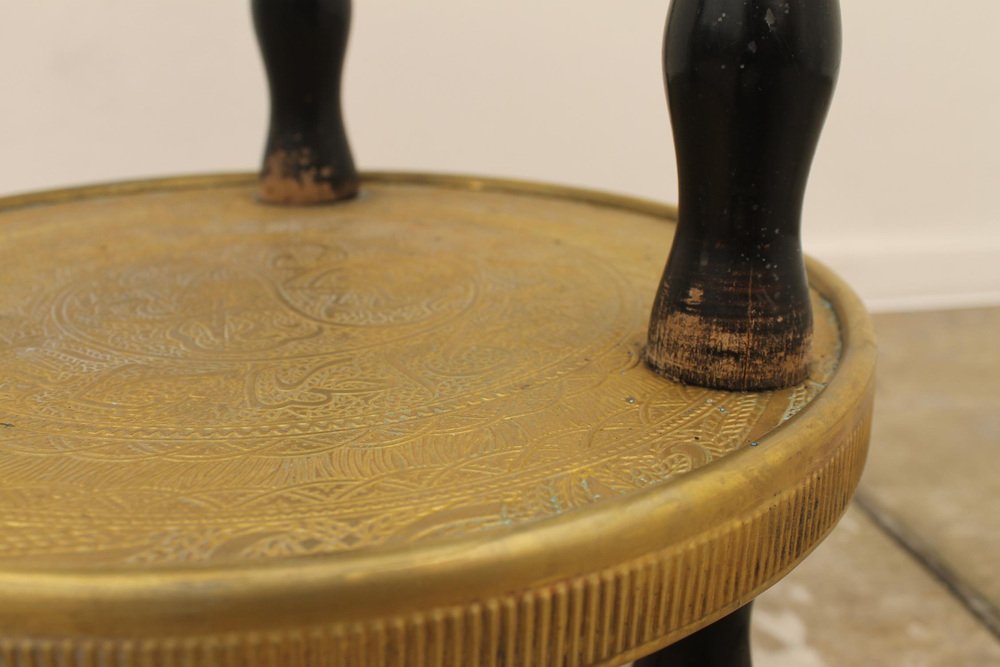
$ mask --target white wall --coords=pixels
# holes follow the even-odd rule
[[[658,60],[666,0],[358,0],[346,82],[347,116],[357,159],[362,168],[465,172],[553,181],[671,200],[676,197],[675,174]],[[805,214],[806,250],[839,268],[875,309],[1000,302],[1000,79],[996,67],[1000,2],[972,0],[939,7],[903,0],[843,0],[845,55],[838,94],[816,162]],[[153,175],[256,168],[266,119],[265,87],[245,0],[5,0],[0,8],[0,194],[71,184]]]

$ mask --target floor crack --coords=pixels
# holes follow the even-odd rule
[[[917,561],[920,566],[943,585],[960,603],[971,614],[1000,641],[1000,610],[991,601],[979,594],[975,587],[966,582],[953,568],[946,563],[928,543],[898,522],[886,511],[864,493],[859,492],[855,494],[855,505],[886,535],[902,549]]]

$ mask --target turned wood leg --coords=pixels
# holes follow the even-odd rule
[[[294,205],[331,203],[352,198],[358,191],[358,178],[345,129],[341,106],[341,82],[352,12],[352,0],[252,0],[252,12],[271,93],[271,116],[264,157],[259,179],[258,199],[269,204]]]
[[[634,662],[635,667],[750,667],[750,634],[751,603],[714,623],[670,646],[654,654]]]
[[[684,383],[734,391],[757,391],[788,387],[806,380],[810,370],[813,320],[800,240],[801,212],[810,165],[833,92],[840,62],[840,17],[838,0],[671,0],[664,46],[664,70],[676,149],[679,182],[678,225],[650,318],[646,360],[656,372]]]

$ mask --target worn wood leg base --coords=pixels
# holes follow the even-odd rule
[[[635,667],[751,667],[749,632],[750,634],[751,603],[680,641],[634,663]]]

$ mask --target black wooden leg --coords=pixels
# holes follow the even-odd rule
[[[750,634],[751,603],[680,641],[654,654],[635,662],[635,667],[751,667]]]

